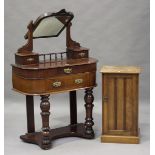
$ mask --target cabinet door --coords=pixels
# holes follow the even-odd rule
[[[137,75],[115,74],[105,74],[103,77],[103,132],[104,134],[117,135],[136,135],[138,126],[137,127],[138,117],[137,98],[138,96],[138,88],[137,83],[138,85],[138,81]]]

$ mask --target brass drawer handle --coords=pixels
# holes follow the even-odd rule
[[[72,72],[72,68],[66,68],[65,67],[64,72],[68,74]]]
[[[61,86],[61,82],[59,81],[60,82],[55,82],[52,84],[54,88],[55,87],[60,87]]]
[[[29,62],[34,61],[34,58],[28,58],[27,61]]]
[[[75,79],[75,83],[78,84],[79,84],[83,83],[83,79]]]
[[[84,57],[85,55],[85,53],[79,53],[79,56]]]

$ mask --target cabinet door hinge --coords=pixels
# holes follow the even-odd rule
[[[108,97],[107,96],[103,96],[103,100],[106,101],[108,101]]]

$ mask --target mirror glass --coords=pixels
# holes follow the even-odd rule
[[[49,36],[56,36],[61,30],[64,26],[64,24],[59,20],[55,17],[47,17],[49,18],[45,18],[42,20],[34,31],[33,33],[33,37]]]
[[[33,38],[42,38],[53,37],[57,37],[69,23],[73,18],[74,17],[72,13],[71,12],[67,12],[64,10],[62,10],[56,13],[46,13],[38,17],[38,19],[34,22],[33,33]],[[26,37],[27,39],[27,34]]]

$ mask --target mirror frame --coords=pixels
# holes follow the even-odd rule
[[[63,16],[61,17],[66,16],[70,16],[70,20],[69,18],[68,22],[66,22],[59,32],[55,35],[50,36],[49,34],[49,36],[45,36],[33,37],[33,34],[32,35],[33,39],[42,38],[57,37],[60,35],[60,34],[71,21],[74,17],[73,13],[71,12],[67,12],[65,11],[67,10],[64,9],[60,10],[61,11],[54,13],[56,12],[52,13],[48,12],[49,13],[45,13],[39,16],[33,24],[33,31],[32,33],[34,32],[43,19],[50,17],[57,16]],[[28,39],[28,32],[27,32],[24,37],[26,39]]]

